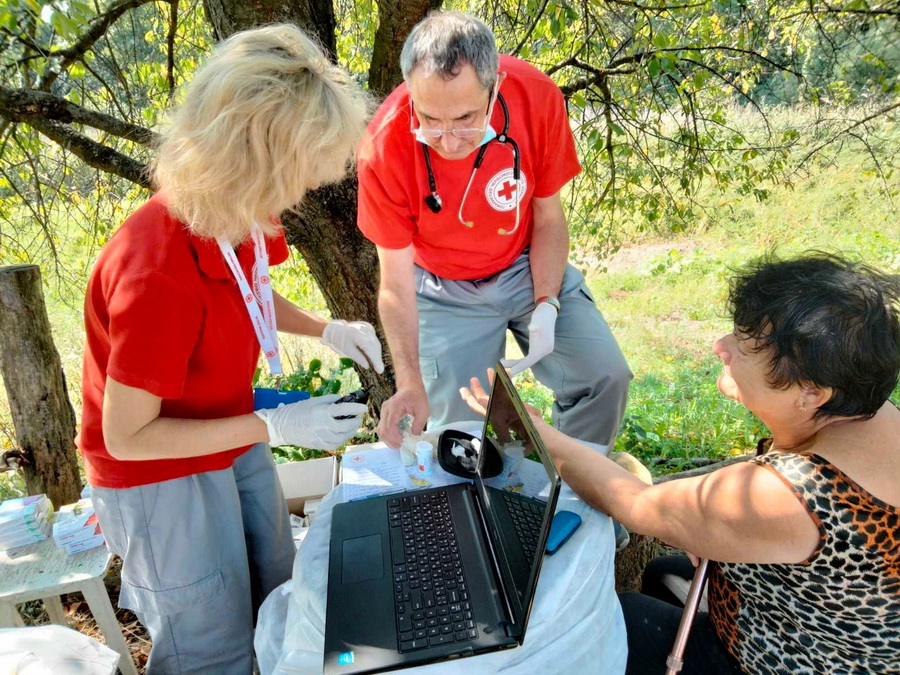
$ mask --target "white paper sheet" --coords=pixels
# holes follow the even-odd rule
[[[388,447],[376,448],[367,445],[364,450],[345,452],[342,461],[342,482],[344,486],[344,493],[346,501],[353,501],[373,496],[406,489],[407,476],[398,451]]]

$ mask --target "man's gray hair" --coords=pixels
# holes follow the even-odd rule
[[[478,19],[462,13],[453,11],[442,12],[434,11],[414,27],[406,40],[400,56],[401,68],[404,80],[408,81],[412,72],[420,68],[425,75],[436,74],[445,79],[452,79],[458,75],[462,66],[467,63],[473,66],[480,83],[487,90],[494,86],[499,66],[499,58],[494,34],[488,26]]]

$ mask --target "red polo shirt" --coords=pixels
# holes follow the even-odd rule
[[[438,276],[457,280],[469,280],[487,277],[507,268],[530,243],[533,223],[531,199],[552,197],[581,170],[562,92],[550,78],[523,60],[500,55],[500,71],[508,73],[499,90],[509,108],[509,136],[520,146],[520,186],[513,179],[513,153],[510,146],[491,141],[465,201],[463,217],[475,224],[472,228],[464,227],[457,216],[478,150],[461,160],[446,160],[431,149],[430,154],[437,190],[444,204],[439,214],[433,214],[423,201],[430,193],[422,145],[410,133],[410,94],[403,83],[381,105],[369,126],[358,156],[359,195],[358,200],[358,225],[363,234],[380,248],[401,249],[414,244],[416,264]],[[491,125],[499,134],[505,124],[502,108],[498,103],[493,110]],[[520,227],[514,234],[502,235],[498,229],[512,230],[515,223],[515,205],[518,198],[520,209]]]
[[[167,211],[164,198],[159,193],[130,216],[104,247],[91,273],[85,300],[86,343],[83,372],[83,407],[81,432],[76,440],[82,454],[89,484],[107,488],[126,488],[226,468],[245,450],[245,446],[205,456],[180,459],[129,461],[116,460],[106,450],[102,430],[102,406],[107,376],[162,398],[160,417],[210,419],[247,414],[253,410],[252,377],[257,366],[260,348],[239,290],[215,240],[197,237]],[[271,265],[283,263],[289,255],[283,234],[267,242]],[[255,258],[250,240],[238,248],[238,258],[249,280]]]

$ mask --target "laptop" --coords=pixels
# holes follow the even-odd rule
[[[341,504],[333,508],[327,596],[324,671],[327,675],[371,673],[455,659],[521,646],[524,638],[560,487],[560,478],[504,368],[498,362],[489,401],[474,481],[438,488],[410,491]],[[505,445],[525,443],[525,456],[536,454],[545,473],[547,485],[536,498],[491,485],[481,475],[487,452],[500,453]]]

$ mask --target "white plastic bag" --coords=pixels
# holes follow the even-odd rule
[[[45,675],[50,672],[70,675],[115,675],[119,658],[118,653],[90,637],[70,628],[52,625],[6,629],[0,629],[0,673],[14,673],[18,675]]]

